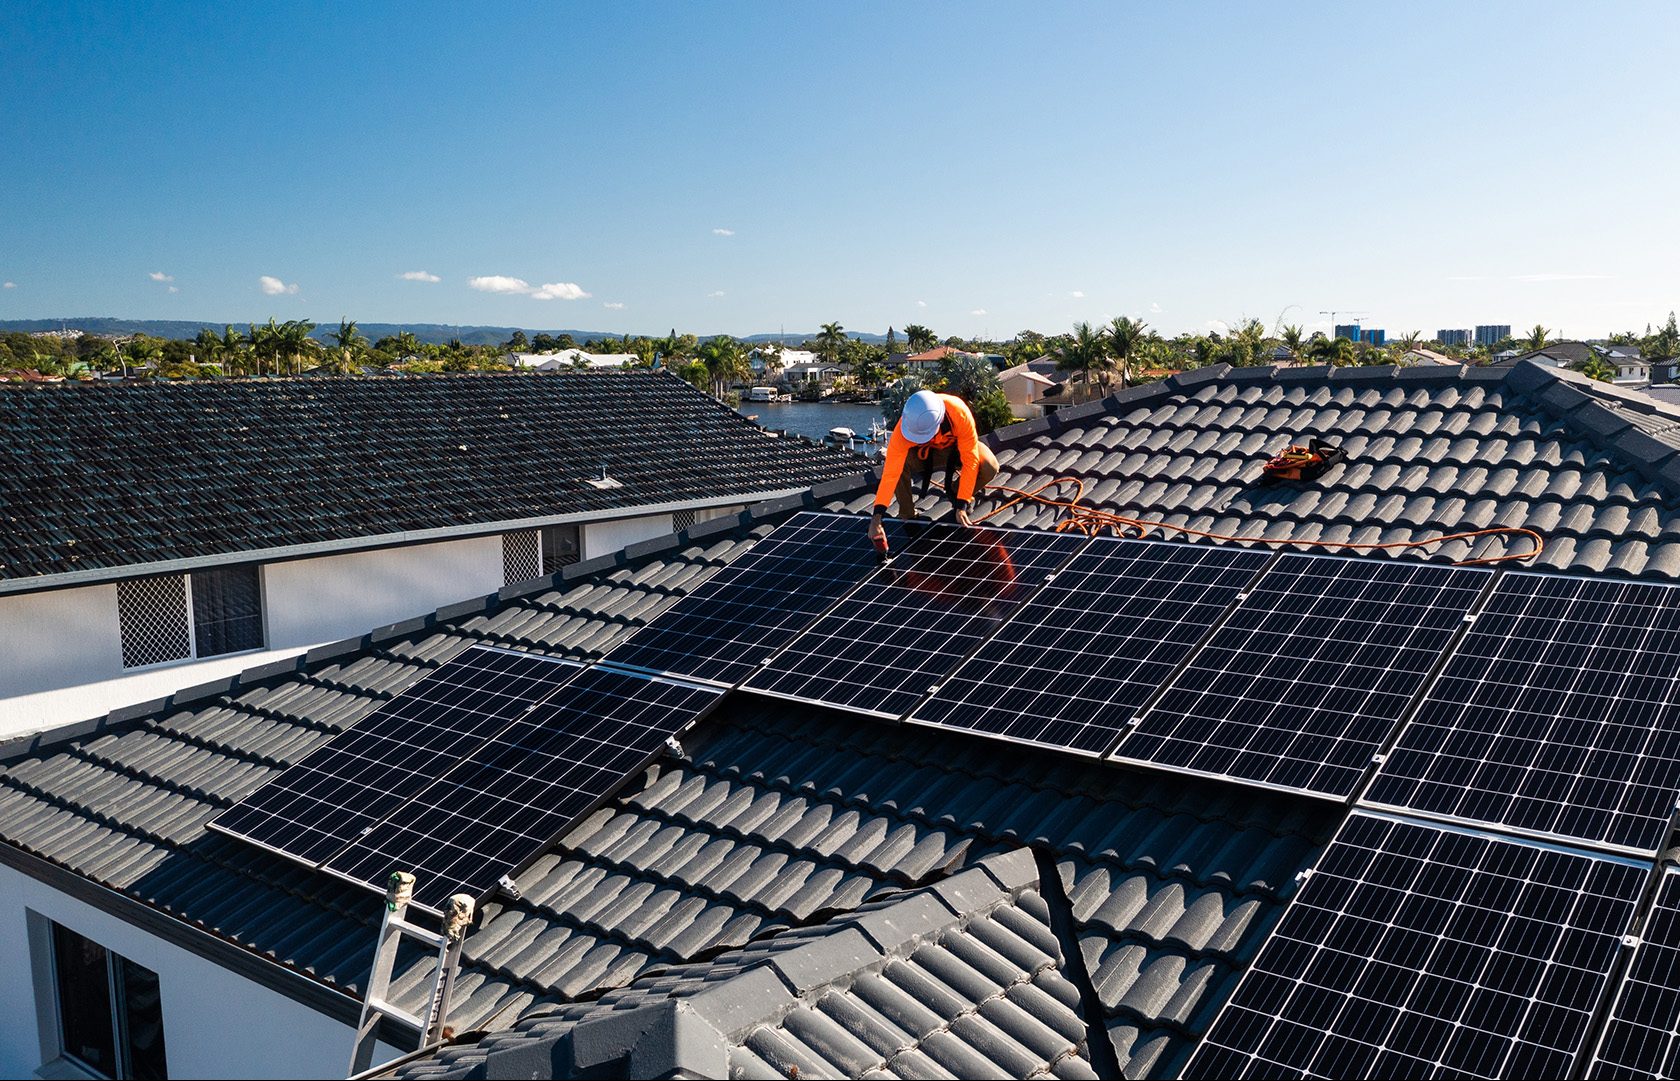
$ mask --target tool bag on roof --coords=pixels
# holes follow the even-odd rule
[[[1310,438],[1307,445],[1292,445],[1266,463],[1263,469],[1264,478],[1275,481],[1299,481],[1316,479],[1332,466],[1345,458],[1345,453],[1338,444],[1315,437]]]

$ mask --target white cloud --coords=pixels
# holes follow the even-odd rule
[[[0,285],[0,288],[7,289],[14,289],[18,287],[15,282],[9,280]]]
[[[175,280],[172,276],[160,271],[154,271],[149,274],[150,279],[156,282],[167,283]]]
[[[558,283],[545,283],[531,294],[534,299],[543,300],[561,299],[570,301],[592,296],[575,283],[567,282]]]
[[[507,276],[494,275],[469,278],[468,286],[475,290],[494,293],[511,294],[527,294],[532,291],[531,286],[524,280]]]
[[[721,237],[730,237],[735,235],[734,229],[720,228],[712,228],[712,234]]]
[[[1610,276],[1598,274],[1561,273],[1536,273],[1536,274],[1514,275],[1512,280],[1525,283],[1548,282],[1593,280],[1604,280]]]
[[[623,302],[604,302],[602,307],[612,310],[622,310],[625,306]]]
[[[1148,310],[1152,313],[1158,314],[1162,312],[1162,308],[1158,302],[1152,302]]]
[[[173,285],[169,285],[166,292],[173,294],[179,293],[179,288]]]
[[[1082,290],[1075,290],[1070,293],[1070,296],[1075,299],[1084,299],[1086,295]]]
[[[970,313],[973,316],[984,316],[988,314],[987,310],[982,308],[972,309]]]
[[[917,300],[915,303],[918,308],[925,308],[928,306],[926,300]]]
[[[296,294],[299,290],[298,284],[294,283],[289,284],[276,277],[264,275],[259,278],[259,283],[263,293],[271,296]]]
[[[722,298],[727,294],[722,290],[717,290],[706,294],[710,298]]]
[[[440,277],[423,270],[403,272],[400,276],[401,280],[430,283],[437,283],[441,281]]]

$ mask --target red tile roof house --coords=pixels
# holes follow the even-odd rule
[[[451,1023],[460,1037],[393,1068],[409,1077],[674,1076],[1178,1077],[1347,812],[1346,806],[1202,777],[1128,767],[943,730],[863,722],[824,708],[737,692],[668,755],[555,839],[508,891],[487,900],[466,940]],[[801,509],[867,510],[872,486],[843,479],[413,620],[0,750],[0,1005],[13,1020],[0,1037],[0,1071],[59,1070],[99,1048],[66,1036],[55,951],[66,943],[134,978],[113,1007],[145,1045],[111,1050],[117,1061],[166,1059],[171,1076],[338,1075],[345,1069],[383,907],[376,894],[205,828],[275,775],[475,643],[585,660],[600,658]],[[1089,505],[1214,533],[1375,543],[1507,524],[1544,534],[1540,567],[1570,575],[1667,583],[1680,580],[1680,413],[1633,394],[1527,364],[1507,369],[1199,369],[993,434],[1002,482],[1023,487],[1068,474],[1085,478]],[[1311,434],[1338,434],[1349,458],[1311,485],[1258,485],[1259,466],[1285,445]],[[1495,536],[1441,546],[1439,561],[1520,551],[1521,541]],[[400,965],[394,994],[412,1009],[429,987],[425,964]],[[1029,502],[999,516],[1006,526],[1049,527],[1060,513]],[[389,1029],[384,1054],[408,1052],[416,1035]]]
[[[71,720],[169,692],[559,569],[565,565],[860,471],[859,459],[802,440],[774,438],[725,406],[665,373],[624,371],[566,372],[549,375],[478,375],[328,380],[230,380],[112,385],[9,386],[0,394],[0,736]]]

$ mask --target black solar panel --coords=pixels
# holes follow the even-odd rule
[[[1355,792],[1378,749],[1388,740],[1491,576],[1490,571],[1376,559],[1285,554],[1261,576],[1235,611],[1178,676],[1114,753],[1121,758],[1342,798]]]
[[[1373,781],[1366,802],[1653,854],[1665,841],[1680,784],[1680,690],[1676,681],[1680,648],[1680,592],[1671,586],[1549,575],[1505,575]]]
[[[720,690],[590,667],[548,701],[515,722],[412,799],[354,845],[327,863],[327,868],[364,883],[382,884],[394,869],[416,874],[415,902],[438,910],[457,891],[481,896],[604,798],[661,749],[662,745],[720,697]]]
[[[214,826],[313,865],[327,859],[534,705],[581,672],[580,665],[530,654],[474,646],[285,771],[213,822]]]
[[[1214,546],[1098,538],[1016,612],[1005,626],[942,684],[938,694],[915,709],[914,720],[1098,754],[1111,748],[1126,724],[1271,557],[1271,553]]]
[[[1547,846],[1354,813],[1324,854],[1183,1072],[1184,1076],[1228,1078],[1294,1076],[1337,1078],[1457,1077],[1559,1078],[1570,1076],[1649,877],[1649,867]]]
[[[1045,575],[1058,568],[1089,541],[1082,535],[937,525],[927,527],[898,558],[866,580],[843,604],[800,635],[744,686],[760,690],[896,718],[906,712],[1041,585]]]
[[[1680,1063],[1675,1060],[1680,1049],[1680,874],[1671,868],[1662,878],[1658,893],[1597,1051],[1589,1077],[1608,1079],[1639,1078],[1673,1078]]]
[[[744,678],[776,648],[874,570],[881,560],[866,535],[867,520],[858,516],[807,512],[798,514],[619,646],[610,656],[617,663],[732,685]],[[887,520],[889,551],[899,552],[907,541],[899,522]]]

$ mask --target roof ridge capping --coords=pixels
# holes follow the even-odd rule
[[[731,952],[770,948],[768,955],[721,979],[703,981],[691,991],[680,987],[641,1005],[608,1004],[572,1023],[560,1018],[531,1017],[518,1029],[485,1038],[479,1076],[596,1076],[609,1069],[629,1077],[729,1077],[731,1049],[759,1026],[777,1023],[829,987],[913,953],[922,944],[1014,904],[1022,893],[1040,886],[1037,862],[1032,850],[1024,847],[989,855],[939,883],[895,893],[821,924],[784,931]],[[677,971],[705,969],[706,961],[677,967]],[[650,970],[638,982],[659,978],[661,970]],[[452,1073],[467,1062],[446,1062],[445,1069]],[[776,950],[778,938],[789,944]]]
[[[1612,389],[1577,372],[1560,370],[1524,359],[1511,366],[1503,384],[1530,397],[1570,431],[1617,454],[1625,466],[1663,489],[1670,498],[1680,498],[1680,438],[1660,439],[1631,420],[1630,413],[1672,420],[1680,426],[1680,411],[1657,407],[1654,399],[1618,388]]]

